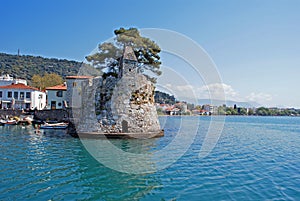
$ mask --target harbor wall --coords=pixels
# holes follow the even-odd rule
[[[34,119],[36,119],[46,121],[68,121],[69,119],[69,114],[68,110],[64,109],[56,109],[54,110],[38,110],[34,112]]]
[[[22,111],[20,110],[15,110],[9,109],[5,110],[1,109],[0,111],[0,115],[3,119],[4,118],[7,116],[18,116],[22,115]]]

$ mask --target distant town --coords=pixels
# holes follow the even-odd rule
[[[83,80],[94,78],[91,76],[66,76],[64,83],[55,86],[47,87],[43,90],[28,85],[27,80],[15,78],[7,74],[0,76],[0,110],[22,110],[26,111],[35,110],[51,110],[64,109],[71,107],[72,99],[71,94],[74,89],[81,84],[77,83]],[[158,115],[247,115],[270,116],[300,116],[300,109],[290,108],[275,108],[257,107],[259,108],[252,107],[250,108],[240,107],[236,104],[232,105],[223,105],[217,106],[209,104],[197,105],[177,100],[171,95],[157,91],[155,93],[155,102]]]
[[[217,105],[219,106],[209,104],[199,105],[192,104],[184,101],[180,101],[176,100],[174,96],[167,94],[162,92],[156,91],[155,95],[155,99],[157,111],[159,115],[218,115],[246,115],[250,116],[254,115],[259,116],[300,116],[300,109],[290,108],[278,108],[274,107],[270,108],[264,107],[241,107],[237,104],[229,105],[222,104],[224,105]]]

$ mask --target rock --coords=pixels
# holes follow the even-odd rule
[[[122,126],[121,122],[125,119],[128,123],[128,132],[143,132],[156,131],[160,130],[154,102],[154,88],[151,82],[147,80],[145,76],[141,74],[134,74],[133,77],[127,75],[118,79],[114,77],[107,77],[106,79],[96,78],[92,80],[92,86],[88,80],[83,82],[82,83],[82,93],[81,98],[82,105],[81,110],[78,114],[78,119],[84,119],[84,125],[80,125],[80,129],[89,132],[93,131],[111,133],[117,133],[122,131]]]

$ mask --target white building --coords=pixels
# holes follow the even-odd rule
[[[218,114],[218,106],[209,105],[207,104],[208,105],[203,105],[203,111],[204,109],[207,115],[207,113],[210,114]]]
[[[21,83],[22,84],[27,85],[27,81],[23,79],[15,79],[8,74],[0,76],[0,86],[4,86],[8,85]]]
[[[4,86],[0,86],[0,109],[34,109],[41,110],[45,108],[46,104],[46,94],[36,88],[28,86],[24,84],[20,83],[16,84],[13,84]]]
[[[83,81],[89,80],[92,83],[93,76],[68,76],[66,77],[67,85],[67,96],[66,98],[68,106],[72,108],[80,108],[82,99],[81,97],[82,93],[81,85]]]
[[[63,84],[55,86],[49,87],[46,88],[47,98],[47,109],[59,109],[66,108],[67,106],[67,101],[66,96],[67,98],[66,92],[67,94],[67,88],[66,83]]]
[[[180,112],[182,113],[186,113],[188,111],[187,108],[187,104],[184,102],[178,102],[180,103],[176,103],[175,105],[179,110],[180,108]]]

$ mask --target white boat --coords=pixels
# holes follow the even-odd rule
[[[11,120],[7,120],[5,123],[5,125],[15,125],[19,122],[18,121],[13,119]]]
[[[2,119],[0,119],[0,126],[4,126],[5,125],[7,121]]]
[[[68,127],[68,123],[67,123],[61,122],[63,123],[45,123],[40,126],[40,129],[66,129]]]

